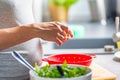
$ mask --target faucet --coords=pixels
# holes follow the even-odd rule
[[[119,25],[119,17],[116,17],[115,19],[116,31],[113,35],[113,41],[117,43],[118,51],[116,51],[114,55],[116,59],[120,59],[120,38]]]
[[[113,38],[112,38],[114,42],[116,42],[120,41],[120,37],[119,26],[119,17],[116,17],[115,20],[116,30],[114,34],[113,33]]]

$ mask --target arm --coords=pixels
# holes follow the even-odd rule
[[[30,33],[34,31],[35,30],[31,28],[33,27],[22,26],[20,27],[16,27],[4,29],[0,29],[0,50],[10,47],[15,45],[26,41],[31,39],[35,37],[35,34]]]
[[[19,44],[23,42],[27,41],[33,38],[40,38],[44,40],[56,42],[59,46],[60,45],[65,41],[68,39],[65,39],[66,35],[66,34],[70,34],[71,38],[72,37],[72,33],[67,29],[69,28],[61,24],[53,22],[46,22],[44,23],[38,23],[30,24],[19,27],[15,27],[11,28],[3,29],[0,30],[0,50],[13,46],[17,44]]]

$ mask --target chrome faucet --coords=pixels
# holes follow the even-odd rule
[[[120,41],[120,37],[119,26],[119,17],[116,17],[115,20],[116,30],[114,34],[113,35],[113,41],[116,42]]]

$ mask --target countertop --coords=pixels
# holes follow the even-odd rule
[[[107,54],[96,54],[97,57],[93,59],[93,61],[102,67],[111,72],[117,76],[117,80],[120,80],[120,75],[119,77],[120,73],[120,60],[116,60],[114,57],[114,54],[112,53],[108,54],[110,53],[105,53]],[[1,53],[6,53],[6,52],[0,52]],[[8,53],[9,53],[8,51],[7,54]],[[23,50],[23,52],[24,52],[24,51]],[[10,52],[10,53],[11,53],[12,52]]]
[[[107,54],[105,55],[97,55],[97,56],[93,61],[102,67],[111,72],[117,76],[117,79],[115,80],[120,80],[120,75],[119,77],[120,73],[120,59],[116,59],[114,56],[114,54]]]
[[[115,58],[113,53],[111,54],[112,53],[108,54],[110,53],[106,54],[108,53],[104,54],[96,54],[96,58],[93,59],[93,63],[94,62],[108,71],[116,75],[116,77],[117,75],[116,80],[120,80],[120,75],[119,77],[120,73],[120,59],[117,59]],[[104,74],[104,73],[103,72],[103,74]]]
[[[96,54],[96,58],[93,59],[94,62],[107,70],[111,72],[117,76],[117,79],[115,80],[120,80],[120,75],[119,77],[120,73],[120,59],[116,59],[114,55],[114,54],[117,50],[116,48],[114,51],[110,52],[105,52],[103,48],[98,48],[100,49],[63,49],[49,50],[49,49],[45,51],[44,49],[44,52],[46,56],[48,56],[52,54],[61,53],[87,53],[85,54],[94,53]]]

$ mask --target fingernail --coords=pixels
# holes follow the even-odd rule
[[[66,30],[66,33],[70,32],[68,31],[70,30]]]
[[[57,44],[57,46],[61,46],[61,44]]]

